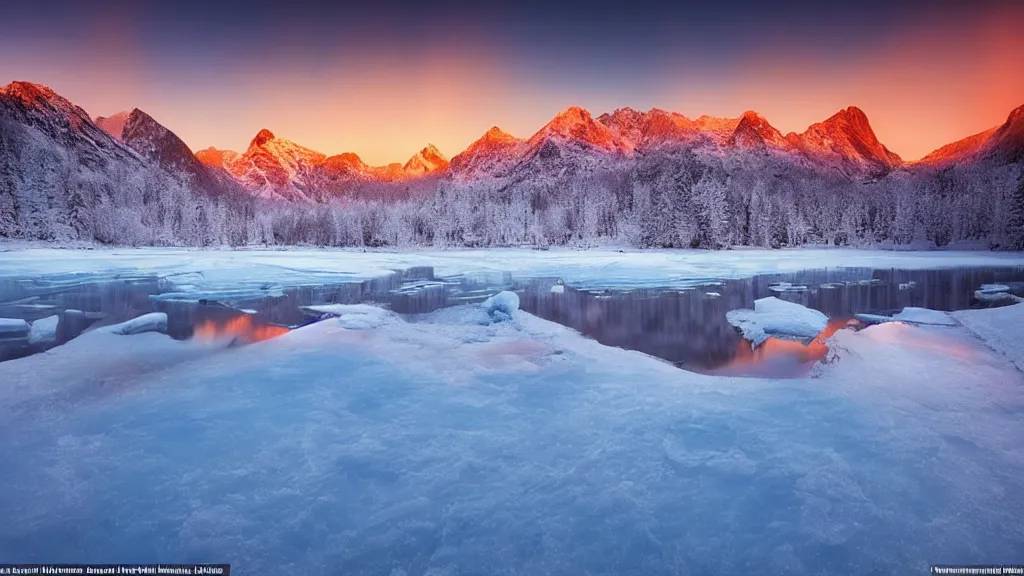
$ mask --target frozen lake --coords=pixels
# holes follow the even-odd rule
[[[979,310],[971,295],[981,283],[1018,281],[1024,256],[1018,254],[898,254],[859,251],[624,252],[523,251],[375,253],[328,251],[245,252],[142,250],[0,252],[6,295],[40,316],[52,305],[94,314],[93,329],[45,353],[0,363],[0,556],[16,562],[228,562],[242,575],[283,571],[324,574],[637,574],[788,573],[789,574],[923,573],[931,563],[1014,563],[1024,549],[1024,376],[1012,362],[1024,305]],[[792,379],[703,375],[674,365],[713,371],[714,365],[696,366],[740,346],[739,334],[723,320],[733,310],[770,294],[841,317],[862,311],[882,314],[913,306],[962,311],[951,316],[954,326],[913,326],[902,322],[838,331],[829,339],[830,360]],[[286,325],[294,329],[244,346],[226,346],[222,340],[177,340],[160,333],[117,335],[114,323],[159,307],[168,312],[168,333],[183,338],[218,314],[248,314],[267,326]],[[478,305],[498,288],[519,288],[522,308],[509,319],[494,318]],[[320,302],[339,302],[332,317],[311,324],[302,307]],[[354,304],[366,300],[387,302],[395,313]]]

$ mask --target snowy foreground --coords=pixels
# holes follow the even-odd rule
[[[496,300],[485,306],[451,307],[411,321],[369,306],[331,306],[326,311],[341,315],[244,348],[173,340],[158,332],[161,318],[102,328],[48,352],[0,364],[0,557],[12,562],[230,562],[239,574],[301,573],[310,574],[924,574],[933,563],[1019,563],[1024,531],[1024,375],[1015,368],[1024,306],[954,313],[955,326],[882,323],[860,331],[840,330],[831,340],[834,358],[805,380],[769,380],[704,376],[680,370],[649,356],[602,345]],[[31,259],[18,253],[0,254],[0,265],[65,273],[91,266],[159,266],[250,274],[227,253],[150,256],[128,251],[122,258],[103,253]],[[257,256],[261,274],[286,265],[313,276],[317,266],[333,263],[332,273],[404,266],[424,254],[359,256],[346,265],[347,253],[309,252],[292,262],[288,252]],[[648,269],[683,279],[685,266],[755,267],[728,253],[717,263],[696,252],[697,262],[657,253],[632,260],[606,254],[608,275]],[[605,256],[540,253],[532,264],[556,258],[567,283],[586,274],[586,260]],[[515,256],[485,265],[453,252],[438,271],[513,265]],[[944,256],[894,254],[893,260]]]

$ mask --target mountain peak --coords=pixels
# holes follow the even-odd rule
[[[622,151],[631,150],[631,146],[622,138],[609,129],[606,125],[594,120],[588,111],[577,106],[571,106],[558,114],[529,140],[531,147],[539,149],[550,139],[566,142],[580,143],[609,151]]]
[[[498,126],[493,126],[483,135],[483,139],[490,141],[505,141],[510,139],[514,139],[514,137],[500,129]]]
[[[437,147],[431,143],[428,143],[419,153],[425,156],[434,156],[444,158],[443,154],[439,151]]]
[[[267,142],[276,138],[274,134],[268,129],[264,128],[259,131],[250,144],[250,148],[263,146]]]
[[[762,116],[755,111],[746,111],[741,116],[733,132],[729,138],[728,144],[732,146],[749,147],[757,147],[767,145],[782,147],[786,141],[785,137]]]
[[[62,98],[53,91],[53,90],[46,86],[25,81],[13,81],[6,86],[0,89],[0,93],[12,97],[17,98],[26,104],[42,101],[50,102]]]
[[[119,140],[122,138],[122,134],[125,124],[134,110],[130,111],[122,111],[114,114],[108,117],[95,117],[94,123],[115,138]]]
[[[446,157],[432,144],[428,144],[408,161],[403,168],[406,172],[415,175],[423,175],[435,172],[443,169],[447,167],[449,163]]]
[[[885,174],[903,163],[900,157],[886,148],[878,139],[873,130],[866,114],[859,107],[851,106],[838,112],[822,122],[812,125],[802,134],[792,137],[809,158],[833,162],[838,161],[846,171],[875,176]]]
[[[561,118],[575,120],[585,120],[590,118],[590,115],[588,111],[578,106],[573,105],[558,113],[555,117],[557,119]]]
[[[564,133],[576,127],[591,124],[594,122],[589,112],[582,108],[577,106],[572,106],[560,112],[551,120],[547,126],[551,130]]]

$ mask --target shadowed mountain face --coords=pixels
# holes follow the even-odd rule
[[[129,243],[251,242],[382,245],[423,243],[464,245],[561,244],[611,240],[637,246],[718,248],[738,244],[789,246],[811,243],[886,243],[944,246],[960,241],[996,248],[1024,243],[1024,212],[1016,206],[1024,156],[1024,106],[1013,111],[1003,125],[941,148],[918,163],[906,164],[878,140],[864,111],[850,106],[801,133],[781,134],[767,119],[751,110],[737,118],[689,117],[657,109],[643,112],[625,108],[595,117],[580,107],[569,107],[527,138],[517,138],[494,126],[451,160],[430,144],[404,163],[370,167],[352,152],[328,156],[262,129],[243,153],[209,148],[195,153],[169,129],[139,109],[93,121],[86,112],[44,86],[17,81],[0,90],[0,234],[7,237],[104,239]],[[230,205],[206,200],[231,197]],[[129,240],[120,239],[124,229],[132,229]],[[238,213],[235,200],[248,202]],[[231,230],[217,223],[232,220]]]
[[[201,191],[211,195],[242,192],[242,188],[236,182],[223,168],[204,165],[192,152],[186,144],[172,132],[139,109],[133,109],[124,122],[119,137],[122,142],[148,160],[173,173],[185,178]]]

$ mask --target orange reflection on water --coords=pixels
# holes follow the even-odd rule
[[[808,371],[815,362],[825,359],[828,352],[827,340],[839,330],[850,324],[850,318],[830,319],[825,328],[808,343],[774,337],[770,337],[755,349],[748,340],[741,340],[737,346],[737,352],[730,362],[714,371],[719,374],[751,374],[762,372],[757,368],[771,365],[784,367],[777,371],[787,373],[784,375],[799,375]]]
[[[205,320],[196,325],[194,329],[193,337],[200,340],[237,339],[247,344],[271,339],[289,332],[288,328],[279,326],[256,323],[250,315],[244,314],[223,321]]]

